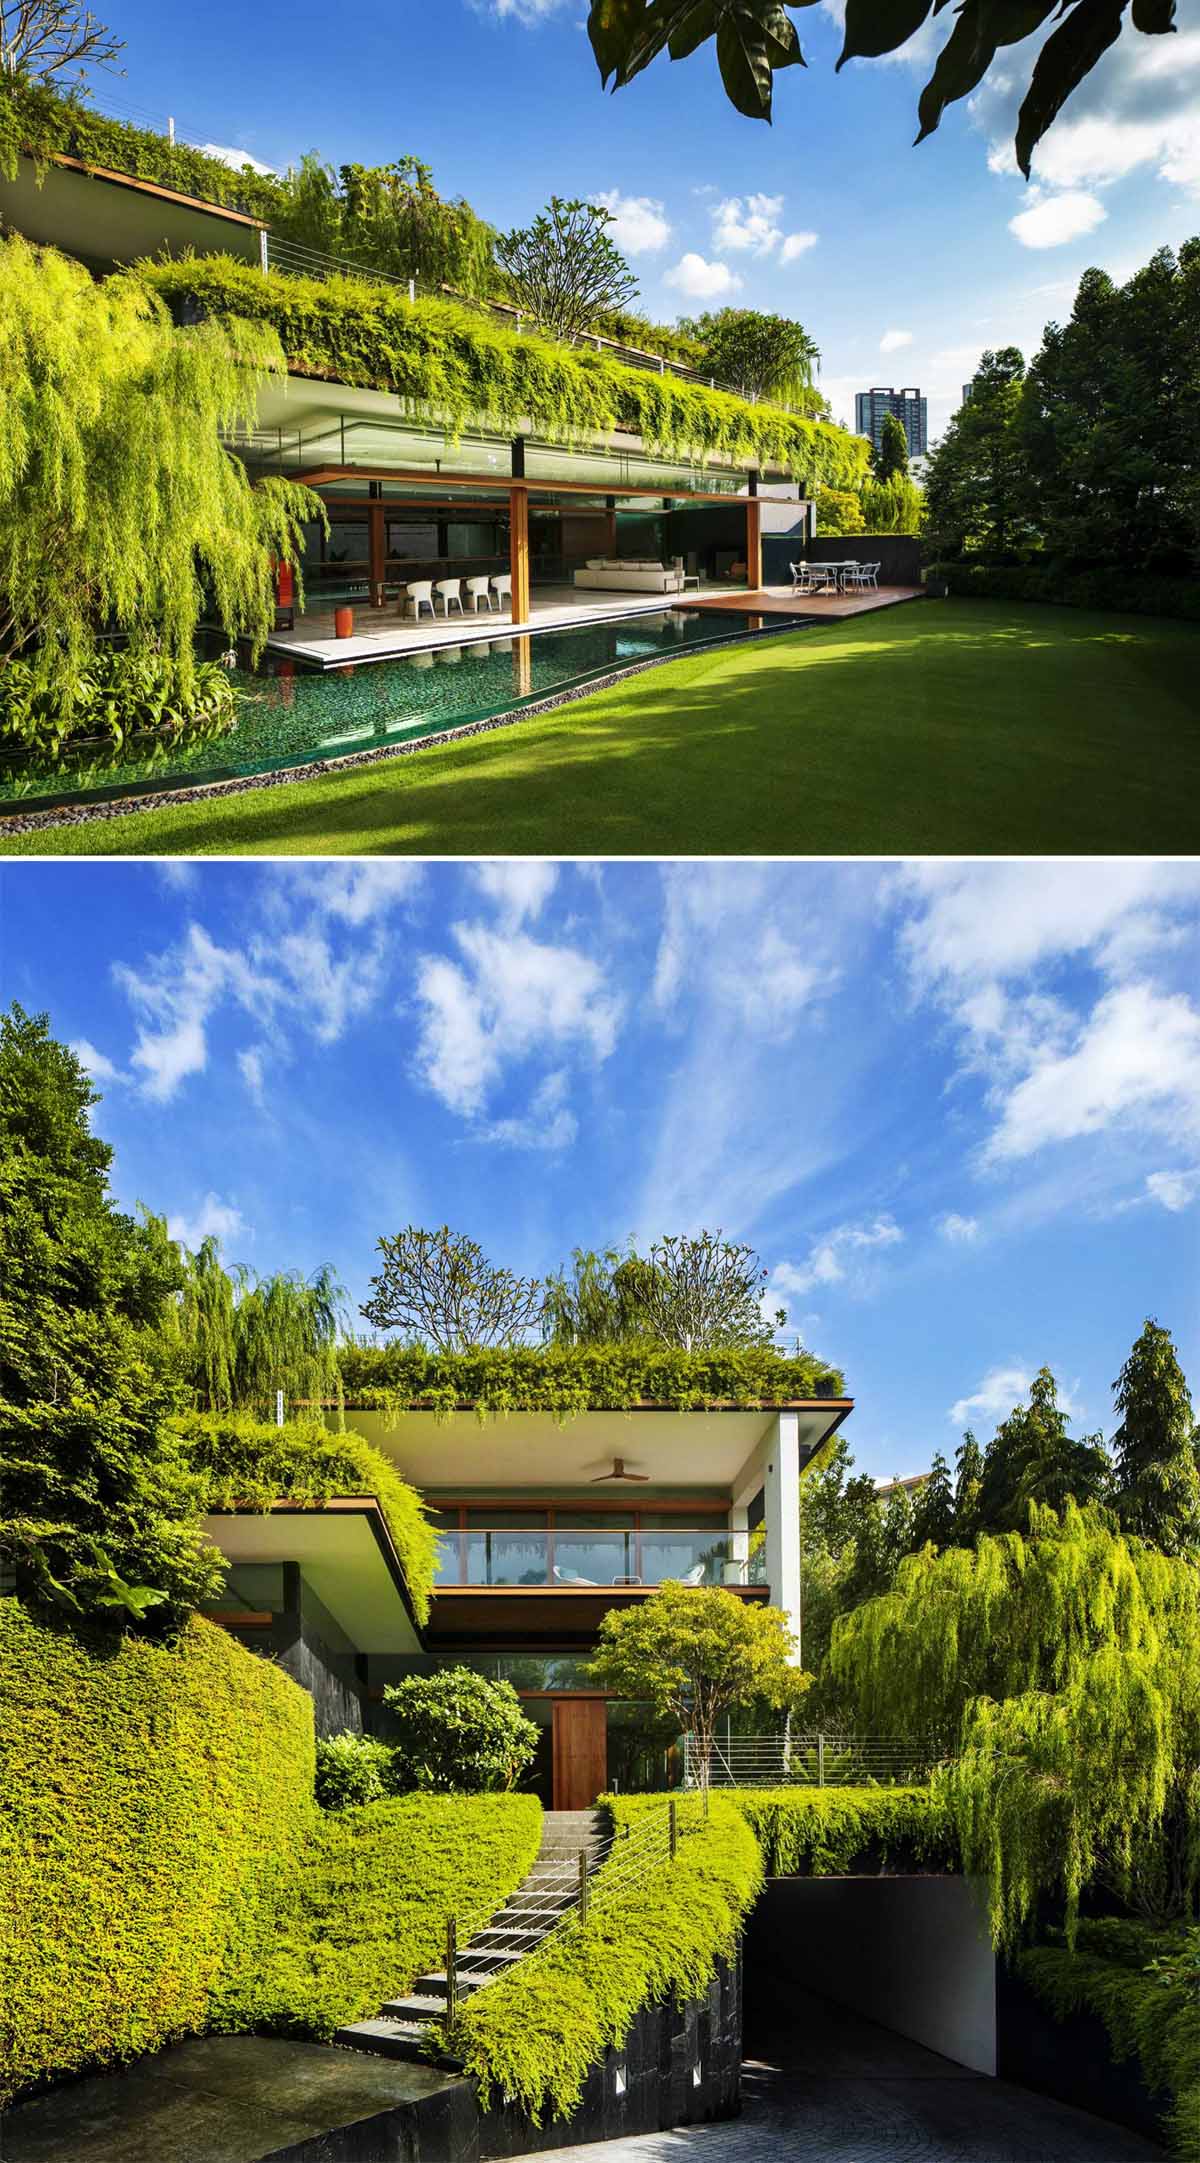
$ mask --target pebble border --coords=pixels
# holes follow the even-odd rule
[[[649,670],[690,657],[685,651],[651,656],[577,686],[570,686],[518,709],[437,732],[414,741],[278,769],[197,786],[126,797],[110,802],[68,805],[29,813],[0,813],[0,839],[123,817],[144,811],[171,808],[294,783],[327,774],[336,775],[355,768],[411,756],[443,744],[507,728],[609,688]],[[802,618],[764,631],[737,633],[693,649],[693,653],[708,654],[809,626]]]

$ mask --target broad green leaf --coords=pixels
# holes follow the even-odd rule
[[[1133,0],[1131,19],[1135,28],[1145,34],[1163,34],[1175,30],[1176,0]]]
[[[619,76],[630,40],[645,13],[646,0],[592,0],[588,23],[588,35],[605,86],[611,76]]]
[[[1075,7],[1041,49],[1019,116],[1015,147],[1018,165],[1028,179],[1032,152],[1070,95],[1120,34],[1126,0],[1076,0]]]
[[[722,80],[733,105],[748,117],[770,120],[774,69],[804,63],[797,33],[781,7],[768,10],[765,17],[760,6],[744,5],[725,9],[717,38],[717,52]]]
[[[931,0],[847,0],[843,47],[837,63],[838,70],[850,59],[856,57],[877,57],[895,50],[906,42],[924,22],[930,11]]]
[[[700,0],[686,20],[670,37],[668,47],[670,59],[677,60],[689,57],[701,44],[716,33],[718,26],[718,0]]]
[[[919,143],[936,129],[946,105],[969,94],[984,77],[999,47],[1017,42],[1036,30],[1055,6],[1058,0],[965,0],[950,36],[939,55],[934,71],[919,100],[920,130],[915,140]]]

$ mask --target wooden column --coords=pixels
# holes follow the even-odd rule
[[[615,559],[617,555],[617,522],[615,497],[609,495],[605,500],[605,519],[606,523],[605,546],[605,555],[610,559]]]
[[[531,638],[526,634],[512,641],[513,679],[514,694],[519,698],[528,698],[533,690]]]
[[[510,513],[510,565],[512,585],[511,604],[511,621],[515,625],[528,623],[530,617],[530,571],[528,495],[526,486],[514,484],[509,491]]]
[[[373,482],[369,485],[371,500],[368,507],[369,592],[371,605],[377,607],[384,606],[384,586],[386,566],[386,533],[385,512],[381,483]]]
[[[747,587],[750,592],[760,590],[762,583],[761,509],[759,500],[756,495],[751,495],[746,502],[746,543]]]

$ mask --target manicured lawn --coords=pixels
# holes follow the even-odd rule
[[[673,663],[540,719],[420,754],[321,779],[0,842],[0,853],[145,854],[189,853],[612,854],[1172,853],[1194,851],[1200,835],[1200,626],[1001,603],[920,603]]]

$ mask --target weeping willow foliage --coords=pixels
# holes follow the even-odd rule
[[[1044,1892],[1062,1895],[1071,1932],[1084,1888],[1099,1879],[1140,1912],[1161,1917],[1191,1913],[1200,1891],[1200,1569],[1116,1532],[1102,1509],[1068,1504],[1062,1514],[1033,1505],[1028,1532],[980,1538],[975,1549],[925,1550],[901,1563],[893,1589],[834,1622],[830,1661],[867,1731],[932,1735],[960,1754],[939,1778],[957,1829],[965,1869],[987,1876],[996,1942],[1012,1942]]]
[[[858,488],[866,473],[869,445],[836,426],[612,360],[603,354],[522,333],[451,302],[420,299],[412,304],[398,288],[346,277],[319,281],[260,272],[227,256],[139,266],[141,276],[169,302],[196,304],[208,317],[264,324],[276,330],[292,371],[394,393],[403,411],[460,433],[468,424],[514,434],[530,424],[550,440],[568,442],[621,427],[634,431],[655,451],[699,462],[714,454],[777,465],[808,481]]]
[[[312,493],[283,480],[252,487],[243,464],[220,441],[254,424],[258,386],[283,370],[278,340],[268,326],[226,319],[177,330],[164,303],[133,275],[120,274],[98,284],[79,263],[13,236],[0,241],[0,660],[25,653],[42,679],[69,695],[105,626],[125,631],[135,646],[153,644],[173,659],[190,687],[194,636],[206,596],[225,631],[261,646],[272,621],[271,557],[298,560],[301,520],[324,514]]]
[[[185,1281],[177,1311],[177,1329],[186,1378],[197,1409],[207,1412],[247,1411],[266,1419],[274,1413],[276,1391],[283,1390],[286,1402],[333,1399],[340,1408],[342,1400],[337,1350],[344,1316],[344,1295],[334,1272],[324,1267],[309,1278],[284,1271],[261,1279],[242,1265],[226,1271],[215,1240],[208,1237],[194,1253],[184,1252]]]

